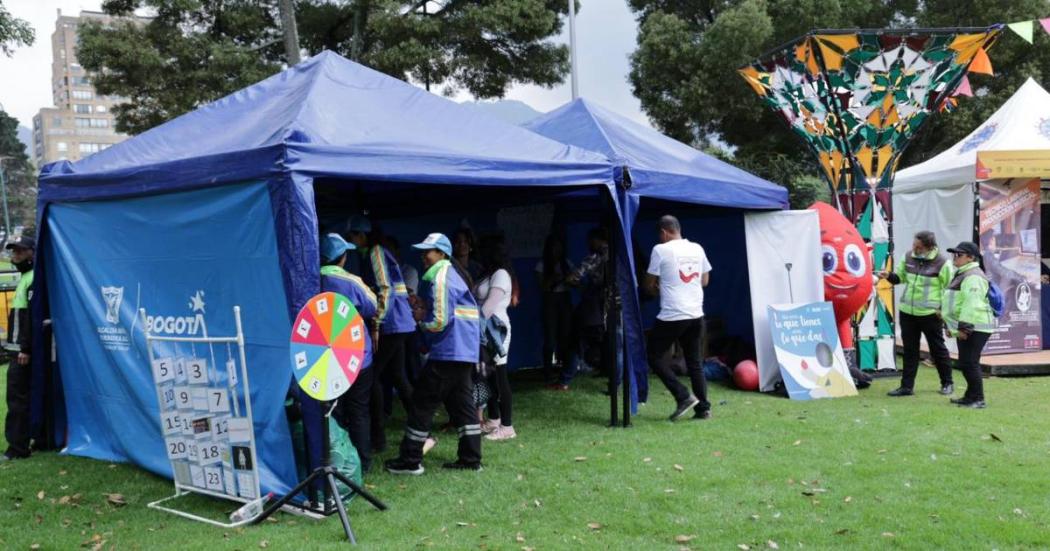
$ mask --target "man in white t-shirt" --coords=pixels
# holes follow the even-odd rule
[[[649,334],[647,346],[649,365],[676,399],[676,409],[669,419],[674,422],[690,409],[695,408],[694,418],[705,419],[710,417],[710,404],[707,399],[706,384],[702,367],[702,356],[704,333],[703,295],[712,268],[702,247],[682,237],[680,223],[674,216],[664,215],[658,224],[660,243],[653,248],[644,284],[646,291],[653,295],[659,294],[661,308],[656,321]],[[676,341],[681,345],[692,385],[692,393],[678,380],[670,367],[662,359]]]

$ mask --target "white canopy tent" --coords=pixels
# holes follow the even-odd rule
[[[1028,79],[1012,97],[986,121],[963,140],[930,160],[897,172],[893,188],[893,228],[895,257],[899,259],[910,246],[913,234],[923,230],[934,231],[942,248],[973,239],[974,213],[974,188],[977,151],[1008,151],[1042,149],[1050,149],[1050,94],[1032,79]]]

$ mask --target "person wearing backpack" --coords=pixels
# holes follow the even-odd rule
[[[980,363],[981,352],[994,330],[996,311],[993,307],[993,298],[1001,306],[1001,293],[988,279],[979,265],[980,254],[978,246],[971,242],[963,242],[947,251],[952,253],[956,274],[945,291],[942,312],[948,333],[957,339],[959,356],[957,364],[966,379],[967,387],[962,398],[951,399],[951,403],[964,407],[982,409],[986,407]]]
[[[920,231],[915,235],[912,250],[908,251],[893,272],[878,272],[878,277],[894,285],[905,284],[899,304],[901,333],[903,345],[903,372],[899,387],[887,394],[893,397],[910,396],[914,394],[914,385],[918,369],[921,336],[925,336],[940,379],[940,394],[952,395],[954,388],[950,358],[941,329],[942,325],[940,312],[943,292],[952,280],[954,273],[953,265],[938,249],[934,233],[929,231]]]

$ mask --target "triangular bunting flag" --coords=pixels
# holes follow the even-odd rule
[[[1033,43],[1033,35],[1034,21],[1023,21],[1019,22],[1013,23],[1007,25],[1011,30],[1029,43]]]
[[[984,48],[980,48],[974,56],[969,68],[969,73],[978,73],[990,75],[994,75],[992,64]]]
[[[962,96],[973,97],[972,87],[971,86],[967,76],[964,75],[954,95],[957,96]]]
[[[1050,18],[1046,18],[1044,19],[1040,19],[1039,21],[1041,25],[1047,33],[1050,33]]]

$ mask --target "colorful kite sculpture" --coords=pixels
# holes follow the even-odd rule
[[[779,48],[739,71],[759,96],[807,146],[817,160],[823,176],[830,185],[837,208],[856,225],[862,238],[872,243],[872,264],[882,270],[891,267],[891,186],[900,156],[929,115],[952,105],[952,96],[969,72],[992,73],[986,51],[1001,32],[1002,24],[984,28],[873,30],[817,30]],[[887,285],[880,286],[871,302],[855,316],[860,328],[860,364],[867,370],[877,366],[877,350],[893,350],[893,293]],[[881,365],[893,369],[893,362],[886,358]]]

